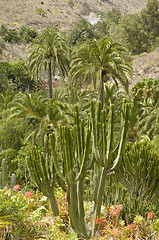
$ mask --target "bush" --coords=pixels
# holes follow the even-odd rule
[[[24,26],[22,26],[19,33],[20,35],[23,39],[23,41],[28,42],[26,43],[31,42],[32,42],[34,38],[35,39],[36,38],[38,34],[36,30],[33,30]]]
[[[36,11],[37,15],[38,13],[39,15],[44,17],[46,14],[45,10],[41,8],[37,8]]]
[[[68,5],[72,8],[73,8],[75,4],[73,0],[69,0],[68,3]]]
[[[12,42],[16,43],[22,40],[20,36],[19,35],[18,31],[14,30],[15,29],[11,29],[5,34],[4,39],[4,40],[8,42]]]

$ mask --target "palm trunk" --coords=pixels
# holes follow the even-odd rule
[[[52,99],[52,72],[51,61],[50,59],[49,66],[49,76],[48,80],[49,92],[50,99]]]

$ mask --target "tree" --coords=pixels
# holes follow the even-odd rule
[[[124,61],[123,54],[126,54],[126,49],[121,45],[117,43],[113,43],[112,40],[108,39],[105,37],[100,37],[99,41],[95,39],[93,41],[82,45],[78,50],[77,48],[73,56],[73,60],[72,60],[70,73],[74,79],[79,78],[83,73],[85,80],[91,73],[93,81],[95,87],[98,81],[100,90],[99,91],[99,99],[102,103],[102,108],[103,106],[104,83],[105,82],[112,78],[118,86],[117,81],[118,79],[120,83],[125,89],[128,93],[128,79],[127,74],[130,76],[132,72],[132,67]]]
[[[132,53],[133,54],[139,54],[143,52],[148,51],[150,47],[150,44],[148,38],[148,34],[144,29],[139,15],[137,14],[130,14],[126,16],[124,16],[122,17],[119,22],[119,26],[124,29],[123,35],[122,38],[125,39],[125,44],[127,47]]]
[[[147,33],[151,42],[151,44],[154,44],[155,40],[156,37],[159,36],[159,1],[157,0],[149,0],[147,3],[146,8],[145,8],[142,10],[140,15],[142,23],[144,29]]]
[[[33,76],[38,78],[39,74],[42,70],[48,71],[48,75],[49,95],[51,99],[52,97],[52,79],[55,75],[55,73],[59,71],[63,78],[66,76],[69,69],[69,53],[66,42],[64,38],[60,32],[52,28],[50,29],[44,30],[44,31],[40,36],[36,38],[35,42],[32,43],[27,50],[27,61],[31,72]]]
[[[75,46],[73,45],[77,45],[83,43],[89,39],[96,38],[97,36],[95,29],[95,27],[89,23],[86,19],[82,18],[84,19],[81,19],[73,29],[68,33],[67,37],[69,44]]]
[[[0,76],[2,80],[0,86],[0,91],[5,92],[5,90],[9,89],[13,91],[19,90],[23,92],[27,90],[32,90],[34,86],[35,83],[31,78],[30,74],[26,65],[24,61],[19,61],[15,62],[11,62],[13,63],[7,62],[1,62],[0,65]]]

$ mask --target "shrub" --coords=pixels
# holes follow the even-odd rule
[[[41,8],[37,8],[36,11],[37,15],[38,13],[39,15],[44,17],[46,14],[45,10]]]
[[[68,5],[72,8],[73,8],[75,4],[73,0],[69,0],[68,3]]]
[[[4,39],[4,40],[8,42],[12,42],[16,43],[20,41],[21,40],[21,36],[20,38],[18,31],[13,29],[11,29],[5,34]]]
[[[32,42],[34,38],[35,39],[36,38],[38,34],[36,30],[33,29],[33,30],[24,26],[22,26],[19,33],[20,35],[23,39],[23,41],[28,42],[26,43],[31,42]]]

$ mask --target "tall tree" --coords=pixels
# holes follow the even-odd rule
[[[27,50],[27,61],[30,68],[30,70],[33,76],[38,78],[39,73],[43,70],[48,73],[48,77],[49,95],[52,100],[52,77],[54,77],[56,72],[59,72],[60,74],[63,78],[66,76],[69,69],[69,53],[66,42],[63,35],[58,31],[52,28],[50,29],[44,30],[44,31],[40,36],[36,38],[35,42],[32,43]]]
[[[148,34],[149,38],[151,41],[151,45],[154,44],[155,40],[156,37],[159,36],[159,1],[157,0],[148,0],[146,7],[142,10],[140,15],[142,23],[144,29]]]
[[[123,56],[126,52],[126,49],[121,45],[117,43],[113,43],[112,40],[108,39],[105,37],[100,37],[99,41],[95,39],[91,42],[84,43],[78,50],[77,48],[73,56],[73,60],[72,60],[70,73],[74,79],[79,78],[84,73],[84,79],[86,79],[90,73],[92,77],[95,88],[97,82],[99,85],[99,99],[102,103],[102,107],[103,105],[104,83],[108,81],[111,77],[118,86],[117,79],[120,83],[125,89],[128,93],[128,75],[130,76],[132,72],[132,67],[126,63]]]

